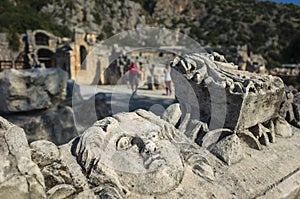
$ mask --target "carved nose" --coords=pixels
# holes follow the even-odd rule
[[[155,151],[156,151],[156,144],[150,140],[146,140],[148,141],[145,141],[145,147],[144,152],[147,153],[151,153]]]

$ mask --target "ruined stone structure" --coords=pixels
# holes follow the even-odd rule
[[[274,142],[276,134],[280,135],[283,127],[288,138],[292,133],[289,125],[284,119],[279,116],[279,110],[284,98],[285,92],[284,84],[280,78],[274,76],[264,75],[259,75],[243,71],[238,71],[226,63],[220,61],[220,57],[208,54],[196,54],[198,53],[175,58],[172,64],[173,68],[185,77],[192,89],[190,94],[183,92],[182,81],[175,82],[176,94],[179,100],[185,103],[184,99],[196,99],[188,105],[192,107],[189,114],[194,115],[194,119],[202,121],[208,124],[209,130],[213,130],[220,131],[215,135],[223,136],[230,134],[227,130],[215,130],[221,128],[226,128],[240,136],[251,148],[262,149],[262,145],[268,146],[270,142]],[[196,135],[190,135],[199,145],[203,145],[203,139],[205,141],[206,133],[201,132]]]
[[[300,128],[300,94],[297,89],[296,89],[291,86],[287,87],[286,86],[285,99],[283,103],[282,103],[280,111],[280,115],[287,121],[294,126]]]
[[[169,122],[175,122],[180,116],[180,110],[178,105],[174,105],[163,115],[168,122],[147,111],[141,110],[131,113],[120,113],[96,122],[80,136],[66,144],[59,147],[49,141],[41,140],[28,144],[23,130],[0,117],[0,152],[2,160],[0,164],[1,171],[0,176],[0,196],[6,198],[28,198],[29,196],[37,198],[153,198],[208,198],[212,196],[218,198],[294,198],[299,195],[299,155],[300,150],[297,144],[300,140],[299,129],[293,129],[294,136],[290,139],[278,138],[275,144],[263,153],[249,148],[235,133],[215,140],[217,132],[211,131],[206,138],[203,147],[197,146],[183,134],[185,119],[178,128]],[[217,152],[224,157],[239,157],[238,162],[229,166],[214,156]],[[214,149],[211,154],[204,146],[208,146]]]
[[[300,189],[299,152],[300,130],[294,127],[299,127],[300,104],[298,91],[285,89],[280,77],[264,76],[236,70],[236,66],[222,61],[223,57],[216,53],[211,55],[195,53],[175,58],[172,64],[177,97],[179,102],[168,107],[160,118],[152,113],[141,109],[128,113],[120,113],[95,122],[80,135],[63,145],[59,146],[49,141],[32,139],[32,134],[27,134],[29,145],[24,130],[0,117],[0,198],[147,198],[234,198],[298,198]],[[74,128],[75,123],[68,123],[72,109],[66,107],[57,109],[53,112],[41,112],[30,113],[23,127],[27,131],[35,126],[33,120],[40,124],[39,131],[54,128],[54,133],[58,134],[53,142],[68,137],[67,128]],[[45,82],[43,70],[60,72],[58,69],[34,69],[30,78],[24,78],[15,71],[6,71],[7,78],[14,77],[15,87],[29,86],[27,91],[43,95],[42,90],[49,90],[50,96],[57,86],[45,84],[45,88],[31,88],[30,82]],[[80,112],[87,120],[92,111],[82,106]],[[27,101],[32,103],[30,107],[41,108],[35,102],[33,93]],[[10,119],[18,124],[23,117],[15,115]],[[96,97],[100,101],[104,99],[103,94]],[[51,139],[51,137],[43,136],[36,139]],[[58,128],[61,124],[65,124],[65,129]],[[47,97],[39,97],[42,103]],[[13,85],[10,80],[6,84]]]
[[[300,89],[300,65],[283,65],[283,67],[281,68],[276,68],[269,70],[269,72],[271,75],[275,75],[280,77],[285,83],[285,84],[294,86],[296,89]]]
[[[0,47],[1,51],[0,60],[0,65],[1,69],[8,69],[13,68],[18,69],[39,67],[46,68],[60,68],[64,70],[69,74],[69,78],[74,80],[79,84],[114,84],[119,81],[124,82],[122,79],[127,69],[128,61],[137,63],[140,67],[140,79],[144,84],[150,76],[149,68],[153,64],[157,65],[154,82],[156,87],[160,87],[164,84],[163,75],[160,68],[164,67],[164,63],[167,63],[174,55],[171,49],[163,47],[154,50],[150,49],[138,50],[127,46],[109,45],[96,43],[96,33],[89,33],[75,27],[72,38],[60,38],[44,30],[28,30],[25,34],[21,35],[21,46],[19,52],[14,53],[8,48],[8,44],[5,40],[6,34],[0,35]],[[125,55],[127,59],[123,59]],[[162,65],[156,63],[161,63]]]
[[[224,55],[225,55],[228,62],[232,62],[236,65],[237,65],[240,70],[248,71],[252,72],[261,73],[263,74],[266,73],[266,60],[259,54],[255,54],[251,52],[248,52],[248,48],[247,45],[243,45],[245,46],[229,47],[230,48],[225,47],[207,48],[205,49],[209,52],[213,52],[215,51]]]
[[[22,69],[24,66],[24,52],[20,50],[19,52],[15,52],[10,49],[9,44],[7,41],[7,34],[3,33],[0,33],[0,71],[6,69],[14,68],[18,69]],[[24,44],[20,41],[20,49],[22,49],[24,48]]]
[[[61,106],[66,97],[67,73],[60,69],[54,68],[48,69],[37,68],[33,69],[19,70],[12,69],[6,70],[0,73],[0,94],[1,98],[0,107],[0,114],[10,121],[21,127],[25,130],[27,137],[30,142],[40,139],[47,139],[59,144],[65,143],[77,135],[74,122],[73,110],[69,107]]]
[[[27,54],[29,61],[29,65],[35,67],[39,66],[42,67],[46,68],[55,67],[55,59],[54,55],[59,44],[61,43],[60,38],[53,35],[43,30],[38,30],[32,31],[28,30],[25,37],[26,38],[25,43],[25,53]]]

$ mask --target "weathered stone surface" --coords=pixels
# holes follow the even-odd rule
[[[162,116],[162,119],[166,121],[175,126],[177,124],[181,117],[182,113],[181,108],[180,110],[180,105],[179,103],[175,103],[175,104],[170,105],[165,111]]]
[[[260,143],[256,137],[249,131],[247,130],[242,130],[244,131],[239,131],[238,135],[242,141],[246,144],[251,148],[259,150],[262,150],[262,147]]]
[[[208,180],[213,180],[213,170],[207,160],[201,153],[201,149],[196,145],[190,142],[184,135],[179,133],[174,126],[161,119],[150,112],[139,110],[134,113],[121,113],[116,115],[112,118],[107,118],[97,122],[90,128],[86,130],[80,139],[76,147],[76,153],[77,160],[87,173],[91,184],[96,187],[105,187],[105,178],[109,178],[112,183],[109,187],[103,188],[99,190],[99,194],[110,194],[114,195],[118,198],[123,196],[124,192],[141,195],[160,194],[166,193],[178,187],[183,177],[184,169],[185,169],[183,159],[191,167],[194,173]]]
[[[241,145],[239,137],[235,134],[231,135],[230,135],[224,138],[211,147],[210,151],[214,154],[219,158],[225,162],[229,165],[234,164],[238,162],[242,159],[244,152],[244,151]]]
[[[292,129],[290,125],[286,120],[281,117],[277,117],[279,118],[275,120],[275,132],[276,136],[287,138],[292,137],[293,133]]]
[[[47,194],[47,198],[68,198],[76,193],[80,193],[84,189],[78,185],[74,177],[75,173],[75,167],[72,165],[66,165],[65,158],[65,154],[61,155],[61,153],[58,148],[55,144],[48,141],[43,140],[39,140],[32,143],[30,145],[31,148],[33,161],[38,164],[44,179],[45,183],[45,190]],[[71,151],[71,148],[67,149]]]
[[[38,167],[31,159],[30,149],[27,142],[24,130],[6,121],[4,118],[0,117],[0,155],[1,159],[0,164],[0,198],[42,198],[46,198],[45,192],[45,188],[44,179]]]
[[[250,128],[249,131],[253,133],[256,138],[260,143],[266,146],[270,145],[269,144],[269,134],[271,137],[271,133],[269,129],[265,127],[261,124],[259,124],[255,126]]]
[[[73,197],[78,199],[85,198],[97,198],[94,192],[90,187],[89,183],[88,182],[88,178],[86,177],[86,173],[84,173],[81,167],[78,163],[75,156],[73,155],[74,153],[74,149],[78,141],[78,137],[77,139],[73,140],[66,144],[59,147],[60,155],[60,159],[62,164],[65,165],[66,170],[70,171],[70,172],[72,179],[72,184],[76,190],[77,195]]]
[[[279,196],[283,198],[291,197],[298,193],[299,187],[298,179],[299,163],[299,146],[300,136],[299,129],[292,127],[293,139],[277,138],[276,142],[263,152],[246,147],[239,150],[239,141],[243,137],[239,134],[231,134],[220,139],[209,147],[213,151],[225,162],[221,161],[208,151],[196,145],[188,138],[171,124],[146,111],[140,110],[133,113],[121,113],[98,121],[80,136],[66,144],[58,147],[59,157],[55,145],[45,141],[38,141],[31,144],[31,153],[28,145],[24,148],[26,141],[24,132],[20,134],[20,129],[0,117],[0,169],[0,186],[0,198],[45,198],[47,193],[47,198],[130,198],[156,198],[160,199],[175,198],[258,198],[264,196]],[[30,156],[37,156],[37,152],[48,164],[39,164],[40,169],[31,161]],[[260,144],[254,133],[248,133]],[[244,150],[245,150],[243,159],[238,158]],[[49,151],[43,149],[49,147]],[[227,166],[224,162],[232,165]],[[258,132],[259,136],[264,134]]]
[[[44,140],[39,140],[31,143],[30,146],[32,155],[31,155],[34,162],[38,164],[39,167],[43,167],[50,164],[55,161],[58,161],[59,159],[59,151],[57,147],[54,143]]]
[[[62,184],[55,186],[47,192],[47,198],[52,199],[64,199],[69,197],[76,192],[76,191],[72,185]]]
[[[270,189],[263,195],[259,197],[256,198],[259,199],[268,199],[272,198],[291,199],[298,199],[300,195],[300,186],[299,188],[300,180],[300,171],[298,170],[290,177],[274,186]]]
[[[200,120],[211,123],[210,130],[218,128],[228,128],[232,130],[243,130],[261,123],[267,122],[271,119],[276,118],[282,101],[284,96],[284,85],[281,79],[274,76],[264,75],[260,75],[243,71],[238,71],[228,67],[223,66],[222,62],[216,63],[214,55],[195,53],[175,58],[171,66],[184,76],[194,91],[191,96],[184,95],[185,98],[191,98],[196,95],[199,106],[199,110],[192,110],[200,112]],[[183,89],[178,89],[183,82],[175,80],[176,96],[180,96],[184,93]]]
[[[62,144],[66,143],[78,135],[75,124],[74,117],[74,113],[71,107],[64,106],[59,108],[56,110],[49,111],[45,111],[29,114],[23,115],[17,114],[19,115],[5,115],[6,119],[21,127],[25,130],[29,142],[44,139],[50,141],[56,144]]]
[[[199,145],[205,148],[207,148],[211,146],[211,145],[216,143],[225,137],[230,135],[234,133],[231,130],[227,129],[217,129],[210,131],[206,133],[202,140],[202,143]]]
[[[17,112],[32,111],[51,108],[56,106],[65,99],[66,89],[67,73],[60,69],[52,68],[54,69],[40,69],[16,70],[12,69],[4,71],[0,73],[0,112],[11,113]]]
[[[291,86],[287,87],[286,85],[285,92],[285,99],[281,105],[280,111],[279,113],[281,117],[282,117],[288,122],[292,125],[298,128],[300,128],[300,93],[293,87]]]

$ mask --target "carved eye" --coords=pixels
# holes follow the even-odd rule
[[[118,140],[117,145],[117,150],[125,150],[131,147],[131,142],[132,138],[124,136],[125,137],[122,137]]]
[[[148,139],[154,140],[158,139],[158,132],[150,132],[148,136]]]

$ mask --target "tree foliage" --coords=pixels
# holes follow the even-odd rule
[[[20,33],[24,33],[28,30],[40,29],[44,29],[58,36],[64,36],[71,37],[71,32],[68,27],[55,23],[51,16],[40,11],[41,8],[51,1],[44,0],[17,0],[16,5],[12,4],[10,0],[1,0],[0,9],[0,25],[1,23],[0,30],[2,32],[9,32],[9,27],[14,27],[14,31]]]

